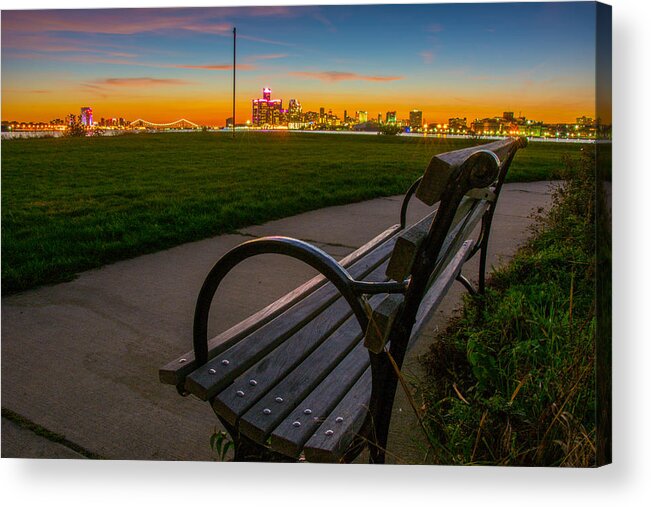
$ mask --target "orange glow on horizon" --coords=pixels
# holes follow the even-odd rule
[[[81,106],[93,107],[95,118],[122,117],[131,120],[142,118],[155,122],[168,122],[184,117],[201,125],[225,125],[226,119],[232,117],[232,104],[230,99],[202,99],[172,96],[162,96],[143,101],[140,96],[109,99],[72,99],[63,94],[33,94],[17,92],[2,92],[2,121],[47,121],[57,118],[62,118],[71,113],[78,114]],[[446,106],[444,98],[438,96],[436,105],[419,104],[417,99],[385,102],[371,98],[352,100],[310,100],[309,96],[282,96],[277,93],[274,97],[283,99],[283,108],[287,107],[290,98],[296,98],[302,103],[303,112],[312,111],[318,112],[321,106],[343,119],[344,109],[352,118],[358,110],[368,111],[369,121],[381,113],[384,118],[386,111],[397,110],[397,119],[408,119],[410,110],[417,109],[422,110],[424,122],[432,123],[446,123],[450,117],[466,117],[469,123],[476,118],[500,117],[505,110],[514,110],[516,117],[520,113],[527,118],[548,123],[574,123],[577,117],[586,116],[595,117],[594,95],[579,101],[568,99],[567,103],[531,103],[515,108],[506,106],[500,98],[483,97],[482,104],[454,105],[454,98]],[[239,124],[251,119],[251,100],[257,97],[242,98],[240,93],[236,105],[236,119]]]

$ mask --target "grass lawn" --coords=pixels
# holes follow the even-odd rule
[[[422,173],[432,155],[472,145],[473,140],[289,133],[240,133],[233,140],[229,134],[201,132],[127,135],[115,137],[12,140],[2,142],[2,287],[4,295],[46,284],[70,280],[76,272],[274,219],[322,207],[401,193]],[[508,181],[529,181],[558,178],[562,155],[580,152],[581,145],[558,143],[533,143],[517,154]]]

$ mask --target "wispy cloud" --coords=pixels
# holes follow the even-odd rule
[[[232,37],[233,23],[229,18],[240,15],[242,10],[225,8],[213,9],[189,8],[191,9],[114,9],[39,11],[3,11],[2,22],[2,46],[20,49],[33,49],[38,46],[44,51],[83,51],[89,40],[74,39],[75,36],[119,35],[118,36],[139,34],[183,31],[227,37]],[[298,14],[292,10],[284,7],[260,7],[247,9],[247,16],[263,16],[292,17]],[[238,38],[270,45],[295,46],[291,43],[243,34],[238,34]],[[44,44],[40,42],[49,37],[67,37],[67,42],[63,47],[56,40],[51,44]]]
[[[314,19],[322,23],[325,28],[332,33],[337,32],[337,28],[335,26],[320,10],[316,10],[312,15]]]
[[[426,29],[429,32],[435,33],[442,32],[444,29],[443,25],[439,23],[433,23],[429,25],[428,25]]]
[[[150,64],[147,66],[166,68],[175,68],[188,69],[203,70],[224,71],[228,71],[232,70],[232,64],[213,64],[201,65],[179,64],[162,64],[158,65],[154,64]],[[237,70],[253,70],[256,68],[254,65],[243,63],[242,64],[238,63],[237,66]]]
[[[93,81],[84,84],[91,88],[118,87],[127,87],[136,88],[158,86],[174,86],[191,84],[191,82],[186,80],[167,78],[137,77],[132,78],[106,78]]]
[[[171,63],[145,62],[131,59],[113,58],[92,54],[44,54],[37,52],[30,52],[28,53],[20,53],[12,55],[14,58],[34,60],[41,60],[56,61],[89,64],[107,64],[111,65],[156,68],[183,69],[217,71],[228,71],[232,70],[232,63],[208,64],[181,64]],[[257,66],[247,63],[237,63],[237,69],[243,71],[255,70]]]
[[[207,21],[205,13],[169,10],[157,11],[146,9],[133,9],[125,10],[118,9],[114,10],[85,10],[37,11],[8,11],[3,13],[3,31],[11,33],[19,32],[32,33],[55,32],[128,35],[149,32],[176,29],[180,29],[208,33],[225,33],[232,29],[232,24],[221,21]]]
[[[273,54],[267,54],[251,55],[246,57],[246,60],[250,61],[263,60],[279,59],[288,57],[289,55],[288,54],[280,53],[277,53]]]
[[[435,56],[433,52],[425,50],[420,52],[419,55],[422,59],[424,64],[428,64],[428,65],[433,63]]]
[[[124,48],[108,44],[101,44],[87,40],[82,41],[72,37],[68,37],[58,34],[38,33],[16,33],[9,36],[3,36],[2,45],[4,49],[12,49],[13,53],[20,52],[27,52],[32,51],[42,53],[89,53],[100,54],[105,56],[125,58],[132,58],[138,56],[134,53],[124,51]]]
[[[307,71],[297,71],[288,73],[291,75],[331,82],[346,81],[352,81],[357,80],[361,81],[382,82],[394,81],[403,79],[403,76],[387,76],[367,75],[350,72],[332,71],[309,72]]]

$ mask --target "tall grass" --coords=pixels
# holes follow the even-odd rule
[[[427,378],[423,387],[426,426],[436,453],[437,463],[539,466],[595,466],[595,208],[595,158],[587,153],[579,159],[566,159],[567,183],[554,192],[552,208],[546,217],[538,216],[533,239],[518,252],[510,265],[494,273],[482,307],[467,301],[462,315],[437,339],[425,359]]]

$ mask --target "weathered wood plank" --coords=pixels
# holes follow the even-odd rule
[[[464,242],[462,246],[443,270],[435,279],[433,283],[423,298],[419,307],[408,345],[408,350],[416,343],[420,332],[431,319],[434,315],[435,311],[447,293],[452,284],[461,270],[474,244],[474,240],[469,240]]]
[[[519,140],[514,138],[510,138],[437,155],[432,158],[423,176],[421,183],[416,191],[415,196],[427,205],[432,205],[439,201],[449,178],[453,171],[462,164],[474,153],[478,151],[485,150],[491,151],[497,156],[501,163],[505,161],[509,154],[521,144]]]
[[[319,314],[339,297],[339,293],[333,284],[326,284],[299,303],[291,307],[284,313],[261,327],[203,365],[186,377],[185,389],[203,400],[209,400],[255,363],[308,323],[310,319]],[[348,271],[356,279],[363,279],[366,275],[384,262],[396,242],[391,238],[353,265]]]
[[[318,371],[323,377],[333,368],[354,345],[360,330],[356,318],[352,317],[351,309],[345,299],[339,298],[336,302],[292,336],[237,378],[227,387],[216,396],[212,403],[215,412],[235,427],[239,418],[256,402],[293,370],[298,367],[307,370],[308,374]],[[383,264],[364,277],[365,281],[385,281]],[[290,403],[290,397],[297,395],[291,387],[282,396]],[[300,379],[300,388],[306,389],[308,385],[305,378]],[[370,300],[378,303],[383,296],[380,295]],[[318,353],[312,353],[318,346]]]
[[[436,277],[444,269],[461,246],[468,238],[478,224],[485,212],[488,206],[487,201],[479,201],[476,205],[463,221],[456,225],[454,231],[446,237],[442,246],[437,260],[437,264],[432,274],[432,279]]]
[[[266,439],[267,431],[272,431],[270,439],[272,449],[289,456],[297,456],[302,450],[304,445],[365,371],[370,372],[368,351],[364,347],[360,340],[355,347],[337,367],[331,372],[297,405],[288,412],[285,412],[271,424],[262,426],[262,431],[258,438]],[[268,407],[255,407],[261,410],[268,408],[273,411],[277,408],[272,405]],[[357,338],[361,339],[361,331]]]
[[[322,275],[318,275],[236,325],[214,337],[209,342],[209,359],[213,358],[241,339],[258,329],[279,315],[293,305],[304,299],[325,284],[325,279]],[[159,379],[162,383],[174,385],[183,385],[186,376],[196,368],[193,351],[189,351],[159,369]],[[357,262],[371,251],[395,235],[399,230],[399,225],[394,225],[341,260],[340,264],[345,267],[349,267]],[[192,341],[190,336],[188,342]]]
[[[387,267],[387,276],[391,279],[398,281],[402,281],[410,274],[417,251],[427,235],[437,211],[429,214],[419,221],[401,232],[397,235],[396,244]]]
[[[430,228],[435,217],[436,213],[432,213],[421,220],[412,226],[398,234],[396,241],[396,245],[392,253],[386,272],[387,276],[393,280],[402,281],[410,275],[420,247],[427,236]],[[454,217],[450,227],[450,236],[452,236],[457,232],[455,228],[468,214],[476,204],[475,198],[464,197],[461,202]]]
[[[456,166],[449,163],[440,155],[435,155],[430,161],[425,171],[422,179],[414,195],[424,203],[431,206],[440,200],[446,185]]]
[[[367,349],[376,354],[380,353],[383,349],[387,341],[394,322],[402,307],[404,296],[403,294],[387,294],[379,305],[373,311],[369,320],[369,324],[364,335],[364,344]]]
[[[352,385],[347,379],[354,380],[369,364],[368,353],[360,346],[362,333],[357,323],[350,321],[342,329],[337,338],[300,366],[284,381],[275,386],[247,412],[240,418],[239,431],[251,439],[259,443],[265,442],[269,436],[299,404],[303,405],[304,400],[314,392],[320,399],[311,407],[306,408],[312,412],[313,417],[325,418],[324,408],[332,409]],[[338,351],[331,351],[334,342],[344,342],[344,346],[348,347],[348,354],[342,354]],[[355,346],[350,350],[351,345]]]
[[[334,463],[339,462],[355,436],[361,428],[368,413],[371,389],[371,373],[369,368],[360,378],[344,398],[335,408],[307,442],[304,449],[306,460],[314,462],[327,462]]]

